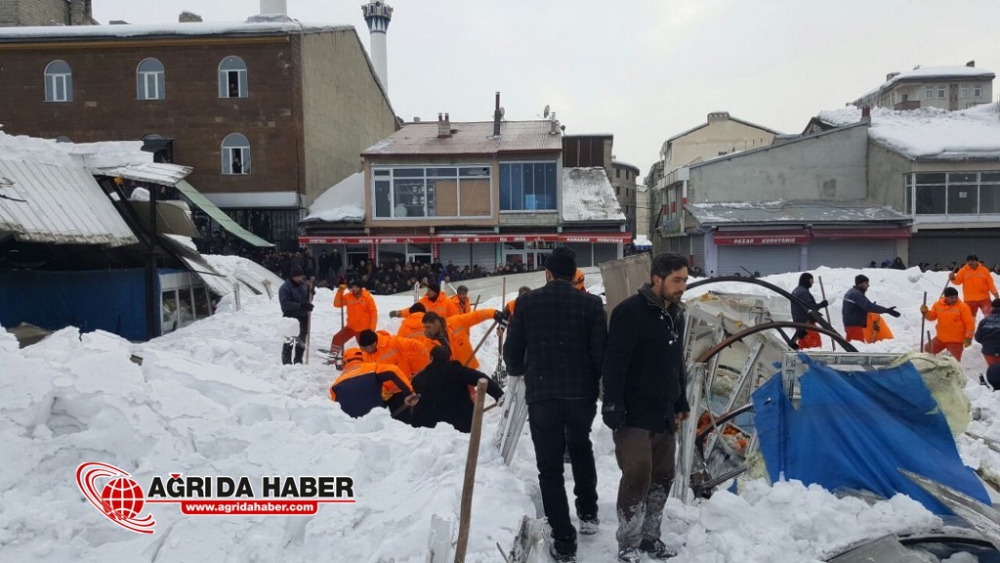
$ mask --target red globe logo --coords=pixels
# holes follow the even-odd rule
[[[101,491],[100,497],[112,517],[118,519],[126,520],[134,518],[140,513],[144,504],[144,493],[135,481],[127,477],[117,477],[110,480]]]

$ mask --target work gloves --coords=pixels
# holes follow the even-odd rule
[[[307,312],[311,312],[314,308],[314,304],[306,302],[301,305],[302,310]]]
[[[493,316],[494,320],[498,323],[501,330],[506,330],[509,323],[509,316],[501,311],[495,311]]]
[[[400,313],[397,311],[394,310],[389,312],[389,317],[392,318],[396,318],[400,317]]]
[[[895,307],[891,307],[885,312],[895,318],[899,318],[902,314],[897,311],[896,311]]]
[[[613,404],[605,402],[602,408],[602,419],[606,426],[613,431],[617,431],[621,429],[625,426],[625,413],[623,409]]]
[[[823,301],[817,304],[817,308],[820,309],[822,309],[828,307],[829,304],[827,300],[823,300]]]
[[[929,310],[927,306],[922,304],[920,307],[920,311],[922,314],[926,314]]]
[[[972,339],[971,338],[968,338],[964,339],[964,347],[966,348],[970,347],[972,343]]]

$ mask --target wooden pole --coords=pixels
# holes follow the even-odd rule
[[[468,544],[471,515],[472,500],[482,427],[483,410],[487,386],[487,380],[481,378],[478,382],[476,388],[476,398],[473,416],[461,503],[458,537],[454,561],[456,563],[464,563]]]
[[[921,338],[919,351],[923,353],[924,346],[924,342],[925,324],[926,320],[925,313],[921,310],[921,321],[920,338]],[[923,292],[923,306],[926,307],[927,299],[927,292]]]
[[[826,301],[827,300],[825,292],[825,289],[821,275],[818,279],[820,285],[822,301]],[[827,322],[832,325],[830,317],[828,305],[825,308],[825,314]],[[836,342],[832,340],[832,350],[836,352]]]
[[[463,364],[463,366],[467,367],[472,358],[475,357],[478,352],[483,345],[490,334],[498,324],[498,321],[494,320],[494,321],[477,345],[472,354],[467,359]]]

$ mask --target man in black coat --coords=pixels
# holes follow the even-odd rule
[[[793,301],[791,307],[793,321],[797,323],[816,324],[814,315],[819,315],[818,311],[828,306],[828,301],[817,303],[810,290],[814,282],[812,274],[808,273],[801,273],[798,286],[792,291],[792,295],[804,303],[805,307]],[[821,346],[821,340],[818,332],[799,329],[792,340],[797,343],[798,349],[816,348]]]
[[[983,319],[979,324],[975,334],[975,339],[982,344],[982,353],[989,367],[1000,363],[1000,299],[994,299],[992,303],[992,312]]]
[[[651,264],[651,283],[644,284],[637,293],[621,302],[612,312],[603,364],[603,421],[613,432],[616,459],[622,472],[617,499],[619,560],[625,563],[637,563],[641,550],[655,559],[665,559],[675,554],[659,539],[662,514],[674,477],[675,433],[679,424],[688,417],[690,409],[686,397],[686,374],[683,356],[684,318],[681,300],[688,278],[687,258],[674,254],[660,254]]]
[[[413,378],[412,383],[415,394],[406,402],[414,408],[411,420],[412,426],[433,428],[440,422],[448,423],[460,432],[469,433],[471,429],[474,405],[469,393],[469,386],[475,387],[480,379],[484,378],[488,380],[487,392],[493,399],[499,401],[504,392],[495,380],[476,370],[464,366],[459,362],[451,359],[451,350],[444,346],[436,346],[430,353],[431,363]]]
[[[302,363],[305,347],[305,343],[309,328],[309,316],[314,306],[311,302],[310,288],[304,281],[304,273],[301,267],[293,266],[290,271],[290,278],[282,284],[279,290],[279,303],[282,311],[283,317],[294,318],[298,320],[300,328],[298,338],[286,340],[282,350],[282,364],[292,364],[292,350],[295,350],[294,363],[298,364]]]
[[[563,454],[568,448],[575,484],[576,510],[580,523],[580,533],[592,534],[597,532],[597,476],[592,446],[589,434],[595,417],[602,361],[607,332],[606,318],[601,298],[573,288],[571,283],[576,272],[575,254],[565,246],[554,250],[545,263],[547,284],[518,298],[515,312],[510,321],[503,349],[503,357],[511,376],[524,376],[529,425],[535,452],[544,511],[552,530],[553,543],[550,552],[557,561],[573,561],[576,553],[576,528],[571,524],[563,477]]]

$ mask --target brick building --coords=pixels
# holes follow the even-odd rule
[[[93,25],[97,23],[92,17],[91,0],[0,0],[0,27],[15,26],[58,26]]]
[[[353,26],[308,26],[283,18],[252,18],[247,23],[227,24],[199,23],[65,27],[0,28],[0,121],[7,133],[85,142],[144,139],[161,160],[194,167],[189,182],[248,230],[287,249],[296,247],[297,225],[309,203],[324,190],[361,169],[360,151],[397,129],[394,113]]]

